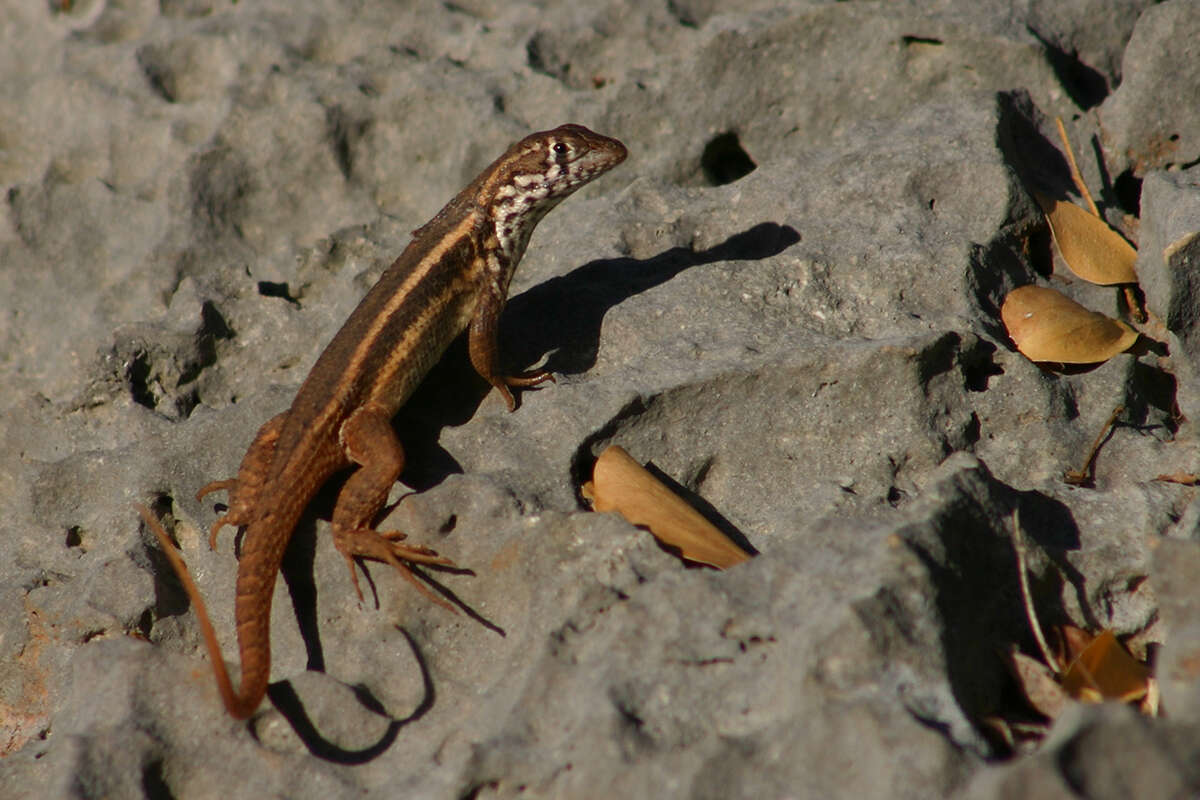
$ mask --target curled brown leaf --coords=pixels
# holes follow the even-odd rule
[[[597,512],[616,511],[633,524],[646,527],[660,541],[679,550],[686,560],[724,569],[749,559],[750,555],[638,463],[621,446],[611,445],[600,455],[594,467],[593,481],[585,487],[584,494]]]
[[[1071,203],[1035,193],[1035,198],[1043,210],[1050,225],[1052,234],[1064,261],[1074,274],[1085,280],[1100,285],[1108,285],[1138,282],[1135,267],[1137,255],[1134,248],[1102,219]]]
[[[1138,334],[1126,324],[1087,309],[1054,289],[1025,285],[1010,292],[1001,306],[1001,319],[1010,337],[1020,352],[1032,361],[1068,364],[1085,364],[1102,362],[1127,349],[1136,341]]]
[[[1075,641],[1068,646],[1068,650],[1079,650],[1061,677],[1062,687],[1070,697],[1086,702],[1099,702],[1110,699],[1125,702],[1138,702],[1148,693],[1150,672],[1145,665],[1137,661],[1117,640],[1113,632],[1106,629],[1094,636],[1071,626],[1063,626],[1064,639],[1074,635]]]

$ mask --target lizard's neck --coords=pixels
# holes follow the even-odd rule
[[[502,295],[506,295],[511,278],[524,254],[534,229],[544,216],[558,203],[561,198],[547,199],[538,197],[534,191],[508,193],[494,202],[489,210],[489,233],[485,242],[485,256],[489,272],[497,282],[497,288]]]

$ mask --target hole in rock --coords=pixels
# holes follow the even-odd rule
[[[289,286],[287,282],[258,281],[257,288],[260,295],[267,297],[272,297],[281,298],[298,305],[298,301],[291,295]]]
[[[706,180],[710,185],[717,186],[731,183],[754,171],[757,166],[740,144],[737,134],[733,132],[726,132],[715,137],[706,144],[701,157],[701,167]]]
[[[1119,207],[1125,212],[1134,216],[1140,216],[1140,197],[1142,189],[1142,179],[1133,174],[1132,170],[1126,170],[1116,177],[1112,186],[1115,199]]]

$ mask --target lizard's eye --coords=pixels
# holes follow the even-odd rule
[[[561,157],[565,157],[570,151],[568,145],[562,142],[557,142],[551,147],[555,155]]]

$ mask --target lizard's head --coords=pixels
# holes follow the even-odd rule
[[[596,133],[581,125],[566,124],[553,129],[531,134],[513,145],[482,176],[484,183],[477,197],[496,222],[498,234],[505,249],[520,252],[537,222],[556,204],[582,186],[621,163],[627,157],[627,149],[620,141]]]
[[[513,145],[493,166],[497,168],[495,201],[503,201],[509,192],[530,204],[543,200],[560,200],[590,181],[622,162],[627,157],[627,150],[620,141],[596,133],[581,125],[566,124],[553,129],[531,134]]]

